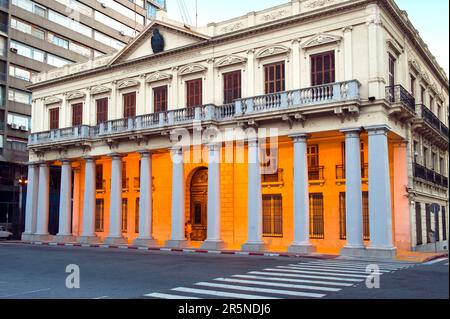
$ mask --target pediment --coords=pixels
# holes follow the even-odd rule
[[[310,39],[305,42],[302,46],[303,49],[305,49],[322,45],[333,43],[339,43],[342,39],[342,37],[340,36],[330,34],[326,34],[320,33],[321,34],[317,34]]]
[[[110,65],[112,65],[127,61],[136,60],[158,54],[163,54],[164,52],[171,51],[210,39],[208,36],[195,32],[188,28],[176,25],[168,24],[170,23],[155,20],[151,23],[134,39],[111,60]],[[164,44],[162,52],[154,52],[151,43],[155,30],[161,35]]]
[[[190,64],[182,67],[178,70],[178,74],[180,75],[184,75],[202,72],[204,72],[208,69],[207,68],[200,64]]]
[[[422,71],[422,69],[418,62],[415,60],[410,60],[409,63],[410,68],[417,74],[420,74]]]
[[[158,71],[147,76],[146,81],[148,83],[149,83],[166,80],[170,80],[172,79],[172,75],[167,73],[161,72]]]
[[[44,104],[46,105],[50,105],[60,103],[62,103],[62,99],[58,97],[49,97],[44,99]]]
[[[105,86],[99,85],[101,86],[96,86],[92,88],[91,89],[91,95],[96,95],[110,92],[111,90],[111,88]]]
[[[124,79],[126,80],[122,80],[117,83],[117,88],[119,89],[123,89],[137,86],[141,83],[138,80],[134,79]]]
[[[263,49],[259,50],[256,54],[256,58],[260,59],[263,58],[277,55],[284,54],[289,54],[290,50],[288,47],[281,45],[275,45],[271,46],[265,47]]]
[[[83,98],[87,95],[84,92],[80,91],[74,91],[67,93],[66,98],[66,99],[70,101],[71,100],[82,98]]]
[[[247,62],[247,58],[238,56],[236,55],[229,55],[220,59],[215,63],[215,67],[219,68],[222,67],[230,65],[238,64]]]

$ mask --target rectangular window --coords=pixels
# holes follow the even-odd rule
[[[127,164],[124,160],[122,163],[122,188],[124,189],[128,189],[127,171]]]
[[[40,50],[24,44],[11,40],[10,45],[10,47],[17,50],[17,54],[40,62],[44,62],[44,58],[45,52]]]
[[[395,66],[396,60],[390,53],[389,55],[388,64],[389,68],[388,79],[389,86],[391,86],[391,87],[395,85]]]
[[[8,94],[9,92],[8,97],[10,101],[16,102],[24,104],[31,104],[32,102],[32,97],[31,93],[20,90],[10,88]]]
[[[434,105],[434,99],[430,94],[429,101],[429,108],[432,112],[433,111]]]
[[[104,98],[96,100],[96,109],[97,125],[108,121],[108,98]]]
[[[335,51],[330,51],[322,53],[319,54],[311,55],[310,59],[311,63],[311,85],[314,86],[327,84],[335,82]]]
[[[228,104],[233,102],[234,100],[242,98],[241,97],[241,71],[240,70],[222,74],[223,75],[224,95],[224,104]]]
[[[9,71],[9,75],[16,78],[26,81],[31,81],[32,72],[28,70],[21,67],[10,64]]]
[[[103,232],[104,230],[104,199],[96,199],[95,221],[95,231],[98,232]]]
[[[342,191],[339,195],[339,208],[340,240],[347,240],[346,225],[346,193]],[[369,192],[362,192],[363,226],[363,236],[366,241],[370,240],[370,231],[369,208]]]
[[[127,232],[128,227],[127,223],[128,207],[128,200],[127,198],[123,198],[122,201],[122,218],[121,229],[123,233]]]
[[[427,147],[423,147],[423,166],[427,168],[428,168],[428,158],[429,154],[428,153],[428,149]]]
[[[435,237],[437,242],[441,241],[440,240],[440,223],[439,214],[437,211],[434,215],[435,219]]]
[[[263,195],[263,237],[283,237],[282,220],[282,196],[278,194],[276,195]]]
[[[202,97],[202,79],[194,79],[196,80],[187,81],[186,84],[187,97],[187,102],[186,106],[189,107],[187,108],[200,106],[203,104]]]
[[[157,87],[153,89],[154,107],[154,113],[159,113],[166,112],[168,109],[168,89],[167,85],[165,86]]]
[[[417,202],[415,204],[415,211],[416,231],[416,245],[421,245],[423,244],[422,225],[422,220],[421,203]]]
[[[311,193],[309,197],[310,213],[310,239],[325,239],[324,230],[324,210],[323,193]]]
[[[25,22],[18,20],[14,18],[11,18],[11,27],[17,30],[31,35],[42,40],[44,39],[45,35],[45,31],[35,26]]]
[[[96,167],[96,189],[97,191],[104,190],[105,188],[103,176],[103,165],[101,164],[97,164]]]
[[[415,92],[416,78],[412,75],[411,74],[410,79],[411,93],[414,98],[415,98]]]
[[[309,180],[320,180],[321,178],[321,169],[319,165],[319,145],[309,145],[307,149],[307,156],[308,170]]]
[[[367,192],[363,192],[362,196],[363,214],[363,232],[364,240],[370,240],[370,227],[369,208],[369,193]]]
[[[50,130],[54,130],[59,129],[59,108],[54,108],[49,110],[50,124]]]
[[[63,38],[52,33],[49,33],[48,36],[48,41],[53,44],[61,47],[65,49],[69,49],[69,41]]]
[[[283,61],[278,63],[264,65],[265,79],[265,94],[269,94],[274,93],[285,91],[285,65]]]
[[[68,60],[52,54],[48,53],[47,54],[47,64],[51,65],[55,67],[60,67],[73,63],[72,61]]]
[[[140,204],[140,199],[138,196],[135,201],[135,233],[138,234],[139,232],[139,222]]]
[[[136,92],[132,92],[132,93],[125,94],[123,95],[124,111],[124,118],[132,118],[136,116]]]
[[[421,103],[424,104],[425,104],[425,94],[426,90],[422,85],[421,88]]]
[[[446,211],[446,207],[444,206],[442,206],[442,226],[443,232],[442,237],[443,235],[443,241],[446,241],[447,239],[447,222]]]
[[[431,223],[431,217],[430,204],[427,204],[425,205],[426,209],[426,228],[427,242],[428,244],[431,243],[431,239],[430,234],[432,232]]]
[[[83,119],[83,103],[78,103],[73,105],[72,106],[72,126],[78,126],[82,125]]]

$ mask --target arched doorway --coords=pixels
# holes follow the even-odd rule
[[[192,177],[190,187],[190,202],[191,206],[190,211],[190,220],[192,224],[192,229],[191,240],[196,241],[202,241],[206,240],[207,236],[207,208],[208,186],[208,168],[202,168],[197,170]]]

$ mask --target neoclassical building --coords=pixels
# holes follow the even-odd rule
[[[80,64],[68,66],[36,75],[33,80],[32,134],[28,146],[30,153],[24,240],[148,246],[191,247],[210,249],[241,249],[247,251],[289,251],[295,253],[326,252],[357,256],[394,257],[398,250],[430,250],[434,236],[443,248],[448,241],[448,79],[404,12],[391,0],[293,0],[286,4],[198,28],[169,20],[163,13],[119,53]],[[49,166],[61,166],[59,222],[59,233],[49,235]],[[186,237],[185,226],[189,221],[193,231]]]

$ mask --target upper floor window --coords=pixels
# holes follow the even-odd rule
[[[160,86],[162,87],[157,87],[153,89],[154,114],[155,113],[157,113],[166,112],[168,108],[168,87],[166,86]]]
[[[18,20],[14,18],[11,18],[11,27],[17,30],[31,35],[35,37],[43,40],[45,36],[45,31],[37,27],[25,22]]]
[[[422,85],[421,88],[421,93],[420,91],[421,96],[420,94],[421,102],[423,104],[425,104],[425,96],[426,90]]]
[[[388,80],[389,86],[394,86],[395,84],[395,69],[396,59],[390,54],[389,53],[388,66],[389,67]]]
[[[24,56],[28,58],[33,59],[40,62],[44,62],[44,55],[45,55],[44,51],[40,50],[24,44],[11,40],[10,47],[17,50],[17,54]]]
[[[430,110],[432,110],[433,112],[434,106],[434,97],[430,95],[429,100],[429,106]]]
[[[25,131],[29,131],[31,127],[31,118],[28,116],[8,112],[7,119],[7,124],[12,128],[21,130]]]
[[[26,81],[31,81],[32,72],[28,70],[18,66],[10,64],[9,71],[9,75],[16,78]]]
[[[187,102],[187,107],[193,107],[200,106],[203,104],[202,97],[202,80],[201,78],[199,79],[192,80],[186,82]]]
[[[48,40],[49,42],[66,49],[69,49],[69,41],[64,39],[63,38],[56,35],[52,33],[49,33],[48,36]]]
[[[15,89],[11,89],[10,87],[8,97],[9,95],[9,100],[15,102],[26,104],[31,104],[32,100],[32,98],[31,93]]]
[[[412,75],[411,74],[410,79],[411,93],[414,98],[415,96],[415,92],[416,78]]]
[[[97,125],[108,121],[108,98],[104,98],[96,100],[96,111]]]
[[[72,126],[77,126],[82,125],[83,113],[83,103],[78,103],[73,105],[72,106]]]
[[[35,3],[35,2],[27,0],[12,0],[12,4],[17,6],[23,9],[36,14],[42,17],[45,17],[46,13],[46,8]]]
[[[274,93],[281,92],[285,90],[285,65],[283,61],[278,63],[270,64],[264,66],[265,80],[265,94],[269,94]]]
[[[73,62],[57,56],[48,53],[47,56],[47,64],[57,67],[61,67],[65,65],[73,63]]]
[[[49,110],[49,115],[50,119],[49,120],[50,126],[50,130],[54,130],[59,129],[59,108],[54,108]]]
[[[232,72],[226,73],[223,74],[224,90],[224,104],[232,103],[234,100],[242,98],[241,97],[241,72],[240,70]]]
[[[330,51],[322,53],[319,54],[311,55],[310,60],[311,58],[311,82],[312,86],[327,84],[335,82],[335,51]]]
[[[136,92],[131,92],[133,93],[123,94],[124,112],[124,118],[131,118],[136,116]]]

